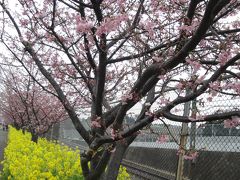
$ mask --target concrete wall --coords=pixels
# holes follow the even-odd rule
[[[195,180],[240,180],[240,152],[221,152],[201,151],[195,163],[193,163],[189,160],[185,160],[184,172],[184,176],[190,179]],[[157,169],[159,169],[167,174],[176,175],[177,164],[178,158],[176,149],[166,149],[154,148],[134,147],[130,147],[125,155],[125,159],[132,161]]]

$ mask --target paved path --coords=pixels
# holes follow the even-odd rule
[[[7,143],[7,131],[3,131],[1,127],[0,132],[0,161],[4,160],[3,159],[3,155],[4,149]],[[0,172],[2,170],[2,166],[0,163]]]

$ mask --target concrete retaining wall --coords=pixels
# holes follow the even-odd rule
[[[194,180],[240,180],[240,152],[221,152],[205,151],[201,151],[195,163],[191,163],[193,162],[185,159],[184,172],[184,176]],[[134,147],[130,147],[126,153],[125,159],[154,168],[155,169],[159,169],[167,174],[176,175],[177,164],[178,158],[176,149],[166,149],[154,148]]]

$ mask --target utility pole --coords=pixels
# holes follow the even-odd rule
[[[182,125],[180,137],[180,148],[182,149],[186,149],[187,140],[188,132],[188,123],[182,123]],[[177,171],[176,180],[182,180],[183,178],[184,163],[184,159],[185,151],[181,152],[180,151],[179,155]],[[183,115],[185,116],[189,116],[190,112],[190,106],[191,102],[186,102],[184,105],[184,111]],[[187,89],[186,91],[186,95],[188,95],[190,93],[190,89]]]
[[[192,122],[191,124],[190,137],[190,149],[195,149],[196,143],[196,122]],[[192,102],[192,112],[191,117],[194,119],[196,119],[197,109],[197,101],[195,98]]]

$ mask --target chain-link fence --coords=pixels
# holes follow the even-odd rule
[[[214,180],[240,180],[240,128],[236,127],[228,128],[224,126],[224,120],[219,120],[212,122],[197,123],[193,122],[188,124],[182,123],[176,123],[166,120],[163,122],[157,122],[148,127],[141,130],[141,132],[135,140],[130,146],[127,151],[124,159],[123,164],[130,170],[128,171],[138,176],[132,176],[133,180],[142,178],[151,180],[158,179],[171,179]],[[204,104],[204,100],[201,98],[189,104],[188,105],[189,116],[193,116],[195,111],[195,116],[212,114],[240,107],[240,101],[236,99],[229,99],[221,97]],[[81,138],[72,125],[71,121],[67,121],[60,124],[60,134],[59,138],[64,142],[68,143],[74,146],[80,146],[83,148],[87,146],[85,142]],[[179,114],[184,114],[184,104],[180,109]]]
[[[148,168],[156,169],[161,177],[167,179],[182,179],[205,180],[240,180],[240,128],[238,127],[226,127],[223,120],[220,119],[214,122],[198,123],[193,122],[188,124],[184,123],[171,123],[167,124],[163,123],[156,123],[147,128],[142,130],[141,133],[131,145],[125,157],[130,162],[135,162],[138,164],[143,164]],[[203,116],[216,113],[228,111],[231,109],[237,109],[240,107],[240,103],[239,99],[229,99],[226,97],[217,98],[213,101],[205,104],[203,98],[193,101],[187,106],[190,116]],[[187,110],[182,107],[182,111],[179,112],[183,114]]]
[[[189,127],[185,146],[180,144],[181,126],[173,125],[167,125],[170,127],[160,124],[152,125],[149,129],[142,132],[139,136],[131,145],[126,155],[126,159],[153,168],[160,170],[162,173],[162,177],[166,177],[169,179],[175,179],[179,163],[179,151],[181,145],[186,154],[193,152],[197,152],[198,154],[195,160],[184,158],[183,170],[183,174],[186,179],[207,179],[211,180],[220,179],[226,180],[228,179],[235,180],[240,180],[240,166],[239,162],[240,158],[240,129],[236,128],[224,128],[224,123],[220,124],[206,124],[198,125],[194,134],[190,132],[192,127]]]

